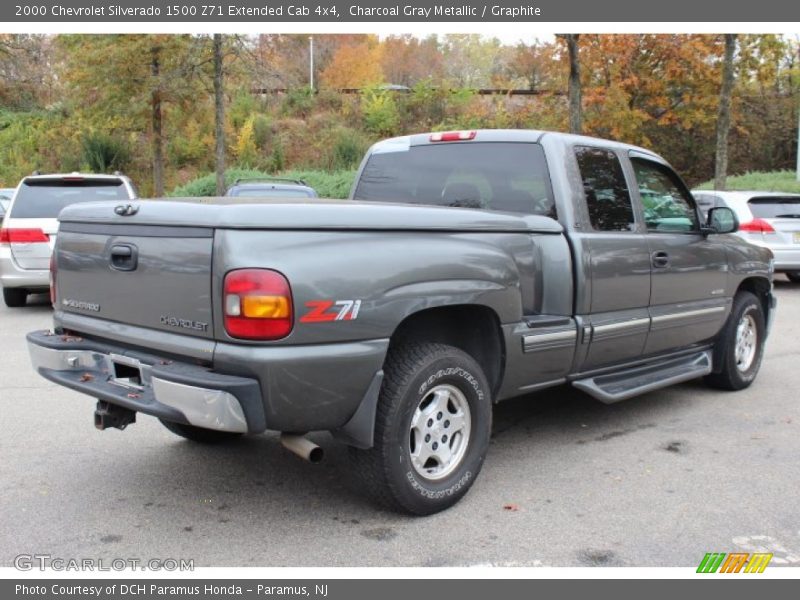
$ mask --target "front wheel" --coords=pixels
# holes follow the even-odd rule
[[[750,292],[742,291],[735,296],[728,320],[723,328],[715,345],[715,367],[720,370],[707,376],[705,381],[714,387],[729,390],[739,390],[748,387],[754,380],[759,370],[762,359],[766,333],[764,309],[758,298]]]
[[[453,505],[465,495],[480,471],[488,448],[491,430],[491,394],[485,375],[473,358],[459,349],[444,344],[414,343],[391,349],[384,366],[385,376],[379,400],[375,426],[374,447],[368,450],[353,450],[357,472],[370,492],[385,504],[400,511],[418,515],[434,514]]]
[[[237,439],[241,437],[242,433],[213,430],[185,424],[159,419],[160,422],[171,432],[179,436],[192,441],[205,444],[214,444],[221,443]]]

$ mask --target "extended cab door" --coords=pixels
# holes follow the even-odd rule
[[[600,146],[580,145],[573,149],[583,190],[583,200],[576,199],[577,227],[570,235],[576,257],[577,281],[576,312],[581,324],[578,352],[575,365],[580,372],[637,359],[643,354],[650,323],[648,308],[650,297],[650,252],[643,226],[636,217],[632,197],[619,155],[611,149]]]
[[[701,235],[698,213],[693,198],[682,181],[669,166],[648,155],[632,152],[630,158],[637,186],[634,194],[644,217],[647,242],[651,258],[652,272],[650,300],[651,325],[645,348],[645,355],[683,347],[712,338],[722,326],[730,308],[730,298],[725,297],[727,278],[727,258],[724,246],[716,240],[716,236]]]

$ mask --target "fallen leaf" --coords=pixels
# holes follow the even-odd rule
[[[81,375],[80,380],[82,382],[88,382],[93,380],[94,376],[88,373],[85,373]]]
[[[503,509],[507,511],[514,512],[519,511],[519,505],[515,503],[511,503],[503,505]]]

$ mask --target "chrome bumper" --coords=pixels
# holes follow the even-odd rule
[[[28,335],[28,347],[32,363],[38,373],[50,380],[93,397],[143,413],[208,429],[233,432],[249,432],[262,431],[264,427],[259,385],[255,380],[218,374],[199,366],[162,360],[119,348],[113,348],[77,337],[57,335],[46,332],[34,332]]]

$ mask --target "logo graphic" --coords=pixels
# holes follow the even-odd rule
[[[357,319],[361,304],[361,300],[318,300],[306,302],[306,307],[312,309],[300,318],[300,322],[307,323],[325,322],[349,320],[353,320]]]
[[[741,572],[748,573],[763,573],[773,557],[773,553],[706,553],[699,565],[696,572],[699,573],[737,573]]]

